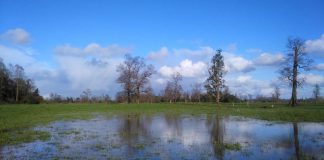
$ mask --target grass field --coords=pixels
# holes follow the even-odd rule
[[[250,104],[248,107],[245,103],[237,104],[224,104],[217,106],[214,104],[207,103],[195,104],[189,104],[179,103],[177,104],[161,103],[155,104],[49,104],[27,105],[23,104],[19,105],[0,105],[0,146],[10,144],[14,144],[32,141],[38,139],[45,139],[49,137],[49,133],[45,132],[35,131],[31,129],[34,126],[46,124],[53,121],[60,120],[87,119],[99,114],[105,115],[124,114],[170,114],[174,116],[177,116],[185,114],[193,115],[208,114],[218,114],[222,116],[228,115],[249,117],[259,119],[275,121],[308,122],[324,122],[324,104],[312,105],[301,105],[294,108],[283,105],[275,105],[272,109],[271,104],[261,103]]]

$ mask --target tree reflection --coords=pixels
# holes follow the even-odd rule
[[[119,127],[118,132],[120,139],[120,143],[124,145],[126,147],[126,151],[127,155],[131,156],[135,154],[137,149],[133,147],[135,147],[139,144],[144,144],[144,140],[146,141],[151,139],[150,131],[149,130],[152,120],[152,118],[150,117],[135,115],[128,115],[120,118],[122,122],[120,128]]]
[[[223,118],[218,115],[216,114],[217,115],[207,117],[207,126],[208,126],[211,138],[211,144],[212,142],[214,152],[218,160],[219,159],[224,159],[225,151],[224,144],[224,140],[225,128],[224,123],[222,119]]]
[[[295,148],[295,152],[296,158],[298,160],[300,160],[300,148],[298,134],[299,136],[298,129],[298,124],[295,122],[293,122],[294,139]]]

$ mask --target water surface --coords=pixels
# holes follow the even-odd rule
[[[46,126],[36,127],[34,130],[49,131],[51,135],[50,139],[46,141],[37,141],[18,145],[6,146],[1,149],[1,154],[0,159],[79,159],[294,159],[307,158],[324,159],[324,123],[292,123],[272,122],[239,117],[220,117],[216,115],[203,115],[199,116],[185,115],[181,116],[161,115],[148,116],[146,115],[134,115],[120,116],[122,115],[108,118],[100,116],[90,120],[60,121],[53,122]]]

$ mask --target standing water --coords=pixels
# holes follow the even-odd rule
[[[324,123],[288,123],[267,121],[238,117],[218,117],[217,115],[187,116],[156,115],[152,116],[142,115],[129,115],[127,116],[115,116],[111,118],[99,117],[89,120],[65,121],[57,121],[48,125],[34,128],[35,130],[48,131],[51,135],[50,139],[46,141],[38,141],[16,145],[2,147],[0,159],[101,159],[208,159],[300,159],[307,158],[324,159]]]

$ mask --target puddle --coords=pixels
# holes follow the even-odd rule
[[[52,137],[47,141],[38,141],[10,146],[5,146],[0,150],[2,159],[286,159],[307,158],[324,159],[324,123],[282,123],[258,120],[239,117],[218,117],[217,115],[193,116],[179,116],[179,117],[163,115],[148,116],[142,115],[132,115],[130,116],[115,116],[111,118],[99,117],[89,120],[67,121],[57,121],[42,127],[36,127],[34,130],[49,131]]]

